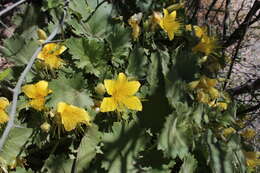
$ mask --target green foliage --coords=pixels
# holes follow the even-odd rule
[[[11,70],[12,69],[8,68],[4,70],[5,71],[0,72],[0,81],[4,79],[10,74]]]
[[[132,76],[136,77],[141,78],[145,75],[146,71],[145,64],[146,66],[147,61],[147,57],[144,52],[143,48],[137,48],[137,47],[133,49],[129,57],[129,64],[127,68],[127,73]]]
[[[51,99],[48,104],[53,107],[56,107],[57,103],[63,101],[69,104],[70,104],[81,107],[89,108],[93,105],[93,101],[90,97],[90,93],[83,87],[87,84],[82,83],[83,79],[83,77],[79,74],[75,74],[75,75],[70,78],[69,78],[65,76],[60,76],[57,80],[53,80],[49,83],[49,87],[52,91]]]
[[[183,119],[186,117],[182,117],[177,115],[173,113],[167,118],[163,129],[158,142],[158,149],[159,149],[163,150],[166,155],[166,156],[174,158],[178,157],[183,158],[188,154],[189,148],[189,144],[192,140],[190,139],[192,138],[191,133],[189,127],[189,123],[188,119]]]
[[[3,44],[3,47],[0,48],[0,52],[9,60],[15,62],[16,65],[23,65],[27,64],[31,56],[32,56],[38,45],[37,44],[35,41],[28,40],[21,36],[19,36],[17,35],[5,40]]]
[[[189,155],[188,156],[184,158],[184,162],[181,168],[180,173],[186,173],[195,172],[197,165],[197,160],[193,157],[195,156]]]
[[[85,70],[85,72],[95,74],[96,76],[100,76],[102,74],[106,71],[105,67],[107,58],[104,53],[105,49],[103,40],[102,42],[94,38],[82,38],[78,39],[76,38],[72,38],[67,40],[65,45],[69,48],[69,52],[72,56],[72,58],[76,60],[76,66]]]
[[[80,145],[78,149],[77,160],[77,164],[76,166],[77,172],[84,172],[89,166],[91,162],[95,157],[98,153],[100,154],[104,153],[100,150],[100,146],[98,145],[102,140],[102,134],[98,131],[98,127],[95,125],[93,125],[93,126],[89,128],[87,133],[84,136],[81,141]]]
[[[129,122],[121,122],[123,123],[116,122],[114,123],[112,128],[112,132],[108,133],[104,133],[103,141],[104,145],[104,159],[102,162],[102,167],[109,172],[113,173],[128,172],[135,169],[135,165],[132,163],[135,163],[136,158],[138,158],[138,152],[144,150],[145,142],[145,137],[141,128],[140,129],[140,125],[133,121]]]
[[[6,142],[5,146],[4,146],[2,151],[0,151],[0,155],[2,159],[4,159],[6,163],[11,163],[15,161],[17,157],[21,159],[24,155],[24,146],[29,138],[32,132],[32,129],[28,128],[20,127],[15,127],[17,128],[13,128],[10,133],[7,141]]]

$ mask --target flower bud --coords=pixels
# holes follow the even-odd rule
[[[37,33],[39,40],[46,40],[47,38],[47,36],[44,30],[40,29],[39,30],[38,28]]]
[[[51,127],[49,123],[46,122],[44,123],[39,127],[45,132],[48,133],[50,129],[50,127]]]
[[[95,92],[100,95],[104,95],[106,91],[105,86],[101,83],[99,83],[95,88]]]

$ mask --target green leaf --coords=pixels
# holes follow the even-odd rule
[[[79,4],[77,0],[74,0],[70,5],[71,15],[69,15],[69,19],[66,22],[70,25],[71,25],[75,34],[80,35],[89,36],[97,38],[104,38],[113,31],[110,29],[114,27],[111,23],[111,16],[112,16],[114,12],[112,9],[112,5],[104,1],[99,2],[97,1],[89,0],[85,1],[81,0],[81,4],[80,2]]]
[[[62,2],[61,0],[45,0],[47,1],[43,1],[43,4],[46,9],[49,9],[54,8],[59,6]]]
[[[181,158],[183,158],[188,154],[189,148],[188,149],[189,143],[193,141],[192,140],[189,129],[189,122],[187,119],[181,118],[185,116],[177,116],[175,112],[169,115],[169,116],[166,120],[164,127],[159,137],[158,145],[158,149],[164,150],[165,155],[174,159],[178,156]]]
[[[4,57],[11,61],[15,62],[15,65],[23,65],[27,64],[29,60],[32,56],[33,54],[36,50],[38,46],[35,40],[27,40],[20,36],[15,36],[8,39],[4,40],[3,47],[0,47],[0,53],[2,53]]]
[[[55,107],[56,108],[57,103],[62,101],[75,106],[86,108],[90,108],[93,104],[93,102],[87,90],[82,87],[87,84],[83,82],[86,81],[80,74],[76,74],[72,78],[68,78],[62,74],[58,79],[54,80],[53,80],[49,83],[49,87],[52,91],[52,93],[50,97],[51,98],[47,105],[51,107]]]
[[[196,109],[195,109],[191,115],[192,118],[199,127],[201,127],[201,123],[204,109],[203,110],[203,105],[201,104],[200,103]]]
[[[145,68],[145,66],[147,63],[147,57],[144,52],[144,49],[138,46],[136,46],[132,51],[129,58],[129,63],[127,69],[127,74],[135,77],[140,78],[144,77],[147,70],[147,68]]]
[[[244,156],[240,147],[240,144],[239,137],[235,135],[234,134],[231,138],[227,143],[223,143],[222,141],[218,141],[217,139],[209,129],[206,138],[207,144],[206,144],[208,153],[207,151],[208,158],[210,161],[209,163],[213,172],[218,173],[242,172],[245,172],[245,164]]]
[[[88,167],[93,158],[95,158],[95,157],[97,153],[98,144],[100,143],[101,139],[101,134],[98,130],[98,128],[94,123],[88,130],[84,137],[82,139],[80,145],[78,149],[77,160],[77,171],[80,172],[84,172]]]
[[[106,58],[104,54],[104,42],[93,38],[79,38],[81,39],[75,38],[69,38],[65,43],[65,45],[69,48],[69,52],[72,56],[72,58],[76,60],[76,64],[78,68],[79,68],[85,69],[86,72],[94,74],[97,76],[99,76],[104,72],[106,71]]]
[[[104,133],[103,140],[104,145],[103,154],[104,158],[102,161],[102,167],[109,173],[134,172],[135,168],[134,164],[139,152],[144,150],[145,145],[147,136],[145,136],[143,131],[138,123],[133,120],[130,122],[115,122],[112,128],[112,132],[108,133]]]
[[[120,24],[116,24],[112,29],[112,31],[106,39],[110,45],[111,51],[112,49],[112,55],[117,58],[121,57],[122,56],[128,56],[129,52],[130,49],[132,45],[131,42],[131,38],[129,29],[128,29],[124,27]]]
[[[149,65],[149,70],[148,68],[149,74],[148,72],[147,80],[150,85],[150,92],[152,95],[155,91],[159,83],[159,58],[158,53],[152,53],[150,59],[151,59],[151,63]]]
[[[111,32],[112,24],[110,23],[111,17],[112,16],[114,12],[112,9],[112,4],[105,1],[99,1],[87,0],[87,2],[91,9],[97,9],[91,13],[94,14],[91,16],[87,22],[88,26],[88,30],[90,34],[95,36],[98,37],[103,37]]]
[[[72,10],[73,14],[75,14],[81,18],[82,20],[86,20],[88,16],[89,16],[91,12],[90,8],[87,4],[85,0],[71,0],[69,4],[69,9]]]
[[[42,24],[43,20],[43,13],[41,13],[41,9],[40,11],[41,6],[35,3],[30,3],[30,5],[29,5],[25,3],[20,6],[19,5],[19,10],[18,10],[13,14],[12,18],[12,22],[17,26],[15,29],[15,34],[24,37],[22,38],[26,38],[25,40],[35,39],[39,38],[37,36],[37,32],[38,26]]]
[[[10,73],[12,71],[11,68],[7,68],[9,69],[5,69],[4,71],[0,72],[0,81],[6,78]]]
[[[25,143],[28,139],[32,132],[32,129],[28,128],[20,128],[16,127],[18,128],[13,128],[10,133],[4,146],[2,151],[0,151],[0,156],[5,160],[7,164],[9,164],[19,155],[22,150],[24,148],[22,148]],[[22,156],[21,154],[20,156]]]
[[[190,155],[188,155],[184,158],[184,162],[181,167],[181,169],[179,173],[191,173],[195,172],[197,165],[197,160],[193,157],[195,156],[193,156],[189,154]]]
[[[65,154],[61,154],[57,155],[52,155],[46,160],[44,165],[42,169],[42,172],[61,173],[67,173],[72,172],[73,159],[71,159]]]

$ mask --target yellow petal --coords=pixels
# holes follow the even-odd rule
[[[168,16],[168,14],[169,14],[167,9],[163,9],[164,16]]]
[[[43,98],[35,98],[37,99],[32,99],[29,103],[29,105],[35,109],[40,111],[44,109],[45,99]]]
[[[142,110],[142,106],[141,102],[138,97],[134,96],[130,96],[132,97],[124,97],[126,98],[122,99],[122,103],[128,108],[134,110],[140,111]]]
[[[56,56],[52,55],[53,56],[47,56],[49,57],[45,58],[45,64],[46,64],[51,68],[56,69],[60,67],[63,62],[64,61]]]
[[[114,99],[110,97],[111,98],[105,97],[102,102],[100,107],[100,111],[103,112],[115,111],[116,110],[118,105]]]
[[[201,90],[197,92],[197,100],[200,102],[205,103],[209,103],[209,98],[208,94],[205,94],[204,91]]]
[[[42,81],[44,80],[37,82],[35,85],[38,95],[38,97],[44,97],[48,95],[50,91],[48,88],[48,82],[46,81]]]
[[[170,31],[166,32],[168,33],[169,40],[173,40],[174,38],[174,31]]]
[[[0,97],[0,111],[2,109],[3,110],[4,109],[10,104],[7,98],[3,97]]]
[[[207,89],[209,90],[208,91],[211,97],[214,99],[218,98],[220,96],[219,91],[215,88],[211,87]]]
[[[88,125],[90,125],[90,117],[88,113],[84,109],[71,105],[67,104],[63,102],[59,102],[58,105],[57,111],[60,115],[62,123],[63,124],[66,131],[70,131],[76,128],[77,124],[80,123],[84,123]]]
[[[177,19],[176,18],[177,13],[178,12],[174,11],[170,14],[170,16],[172,19],[173,20]]]
[[[219,102],[215,105],[217,106],[222,110],[226,110],[228,105],[226,105],[228,104],[223,102]]]
[[[115,85],[116,81],[114,80],[104,80],[104,84],[108,94],[112,95],[113,91],[114,93]]]
[[[37,98],[37,92],[36,87],[32,84],[28,84],[30,85],[26,85],[22,87],[22,91],[24,92],[27,97],[32,98]]]
[[[193,81],[188,84],[189,88],[191,89],[195,89],[198,85],[200,81],[198,79],[197,81]]]
[[[44,60],[45,56],[43,50],[41,50],[37,56],[38,59]]]
[[[206,78],[207,85],[210,87],[215,87],[218,81],[219,80],[215,79]]]
[[[9,118],[7,114],[2,110],[0,110],[0,124],[2,124],[8,122]]]
[[[61,45],[58,51],[58,55],[62,54],[67,48],[68,47],[66,47],[62,45],[62,47]]]
[[[199,38],[200,38],[205,34],[202,28],[198,26],[194,26],[195,35]]]
[[[130,96],[135,94],[138,90],[140,86],[140,83],[137,81],[132,81],[125,83],[124,87],[123,85],[120,91],[122,92],[122,95],[126,96]]]

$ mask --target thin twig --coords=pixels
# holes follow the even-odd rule
[[[205,16],[205,21],[209,20],[208,19],[208,17],[209,13],[213,10],[212,9],[215,5],[218,0],[213,0],[210,5],[208,10]]]
[[[1,16],[6,13],[13,9],[14,8],[27,1],[28,0],[21,0],[19,1],[14,4],[10,6],[9,6],[0,12],[0,16]]]
[[[1,151],[8,136],[11,130],[14,126],[14,123],[17,105],[18,97],[21,91],[21,86],[27,74],[31,69],[34,62],[42,48],[44,44],[51,41],[57,34],[60,30],[64,22],[65,16],[66,16],[66,12],[64,9],[64,13],[61,21],[54,30],[51,34],[45,41],[35,52],[29,61],[26,67],[19,78],[17,83],[14,89],[13,90],[13,97],[11,109],[9,113],[9,120],[7,125],[0,140],[0,151]]]

